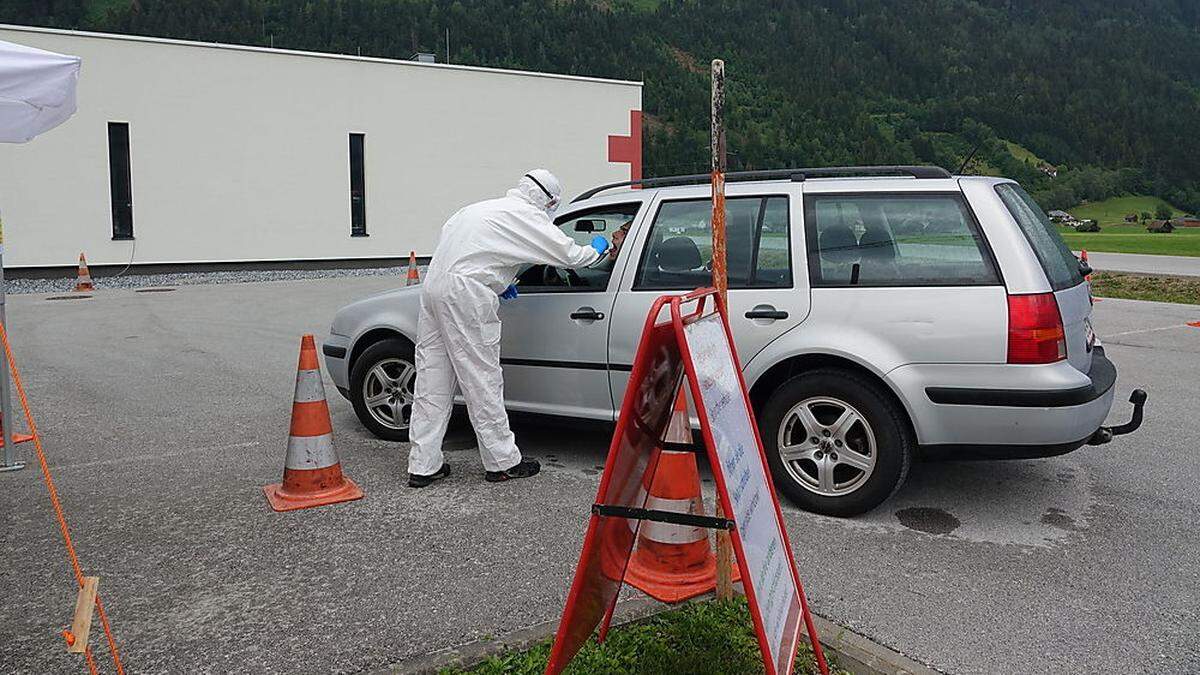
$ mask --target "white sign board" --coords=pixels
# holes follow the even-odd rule
[[[764,636],[771,649],[770,659],[777,673],[790,673],[799,639],[801,608],[800,594],[774,496],[768,484],[769,474],[753,425],[726,333],[719,313],[685,325],[684,332],[700,391],[698,407],[706,418],[720,466],[713,467],[727,494],[744,556],[742,573],[751,610],[758,615]]]

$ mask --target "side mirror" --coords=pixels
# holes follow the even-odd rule
[[[602,232],[606,230],[606,224],[604,220],[596,219],[582,219],[577,221],[574,227],[575,232],[588,233]]]

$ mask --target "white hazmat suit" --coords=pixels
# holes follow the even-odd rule
[[[506,471],[522,462],[504,408],[500,349],[501,327],[498,315],[499,295],[509,287],[524,264],[545,264],[563,267],[581,267],[595,263],[601,256],[592,246],[580,246],[553,224],[550,215],[561,194],[561,186],[551,172],[539,168],[527,174],[503,197],[466,206],[453,215],[443,227],[423,284],[415,357],[417,370],[410,433],[409,474],[427,477],[438,472],[444,464],[442,445],[452,411],[455,388],[460,384],[478,441],[484,467],[489,472]]]

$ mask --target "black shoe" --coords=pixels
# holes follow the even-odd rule
[[[427,475],[409,474],[408,486],[415,488],[422,488],[450,475],[451,471],[448,463],[443,463],[440,469],[433,474]]]
[[[501,482],[517,478],[525,478],[533,476],[540,472],[540,463],[536,460],[529,459],[521,461],[518,465],[504,471],[486,471],[485,480],[489,482]]]

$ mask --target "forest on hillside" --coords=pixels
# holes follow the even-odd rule
[[[718,57],[727,61],[730,169],[878,163],[933,163],[955,170],[975,151],[964,172],[1005,174],[1030,186],[1045,208],[1064,208],[1121,194],[1156,194],[1187,211],[1200,212],[1200,4],[1192,0],[811,0],[261,0],[0,0],[1,22],[401,58],[425,50],[459,63],[644,80],[644,152],[648,176],[707,170],[709,61]],[[1045,163],[1058,169],[1056,178],[1037,168]]]

